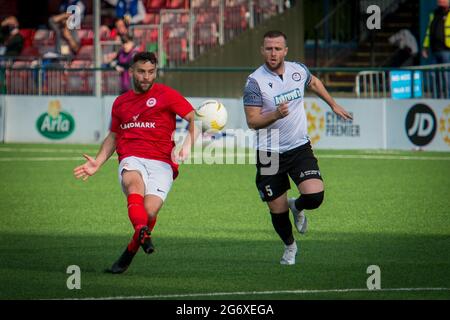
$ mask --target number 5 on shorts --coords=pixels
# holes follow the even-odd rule
[[[269,195],[269,197],[273,195],[273,193],[271,189],[270,185],[266,185],[265,188],[267,195],[268,197]]]

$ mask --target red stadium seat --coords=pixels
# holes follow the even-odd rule
[[[37,46],[40,54],[42,56],[46,54],[47,53],[51,52],[56,53],[56,49],[55,45],[47,45],[41,44],[43,45]]]
[[[200,8],[195,11],[197,11],[196,16],[196,22],[201,23],[219,23],[219,8],[213,8]]]
[[[24,48],[26,48],[32,46],[33,40],[34,35],[35,31],[34,29],[20,29],[19,32],[22,36],[24,40]]]
[[[188,9],[189,7],[189,1],[183,0],[167,0],[165,6],[168,9]]]
[[[110,38],[111,31],[106,25],[102,25],[100,28],[100,33],[99,31],[100,36],[100,40],[103,41],[109,40]]]
[[[247,28],[246,11],[245,6],[237,6],[233,7],[230,7],[226,9],[225,14],[225,28],[229,28],[245,30]]]
[[[157,29],[152,29],[150,33],[150,42],[158,42],[159,34],[159,30]]]
[[[77,35],[81,46],[92,45],[93,45],[94,39],[94,34],[93,30],[87,29],[79,29],[81,30],[77,30]]]
[[[84,68],[88,68],[92,67],[92,60],[73,60],[69,68],[66,73],[67,75],[66,90],[67,94],[76,94],[87,95],[92,94],[93,90],[93,79],[94,75],[93,71],[79,70],[70,70],[73,69]]]
[[[102,74],[102,80],[103,86],[102,90],[104,94],[111,95],[115,95],[120,94],[120,73],[116,71],[104,71]]]
[[[159,24],[160,20],[160,15],[157,13],[146,13],[144,20],[144,24]]]
[[[94,46],[92,45],[87,45],[81,47],[76,55],[76,59],[79,60],[93,60],[94,56]]]
[[[11,70],[7,69],[6,76],[6,82],[7,92],[10,94],[33,94],[37,93],[37,81],[35,81],[33,70],[19,70],[22,68],[28,68],[32,65],[32,61],[15,61],[12,66]]]
[[[159,34],[159,27],[138,27],[138,26],[131,29],[133,30],[133,34],[134,40],[136,45],[139,46],[145,51],[147,46],[153,43],[157,43],[158,42]]]
[[[218,7],[219,5],[219,1],[221,0],[191,0],[191,8],[205,8]]]
[[[145,4],[146,10],[148,12],[158,12],[162,9],[165,8],[166,0],[147,0]]]
[[[167,41],[166,53],[168,62],[170,63],[177,64],[181,62],[186,62],[188,57],[187,39],[185,38],[168,38]]]
[[[205,45],[212,46],[216,44],[217,42],[217,25],[214,23],[207,23],[203,24],[197,24],[195,28],[196,32],[196,44],[201,45]]]
[[[65,75],[63,70],[59,69],[55,70],[50,69],[45,71],[44,86],[43,91],[44,89],[44,93],[51,95],[61,95],[66,93],[65,91],[66,75]]]
[[[27,46],[29,47],[24,47],[20,55],[26,57],[39,57],[40,55],[39,48],[32,46]]]
[[[94,18],[92,14],[86,14],[82,20],[81,24],[81,28],[86,29],[88,29],[93,28],[94,22]]]
[[[33,42],[32,45],[39,47],[42,45],[53,46],[55,45],[55,38],[54,31],[45,29],[38,29],[34,34],[33,38]]]
[[[244,5],[248,3],[248,0],[225,0],[225,6],[227,7],[231,7],[235,6]],[[266,0],[259,0],[253,2],[257,5],[262,2],[265,2]],[[274,0],[268,0],[266,1],[271,2]]]

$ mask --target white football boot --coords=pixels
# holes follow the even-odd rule
[[[296,228],[300,234],[304,234],[307,230],[308,222],[307,224],[307,219],[304,213],[304,210],[299,211],[296,207],[295,204],[295,198],[290,198],[288,201],[289,207],[293,215],[294,221]]]
[[[294,243],[290,245],[285,245],[285,250],[283,255],[280,261],[280,264],[285,265],[294,265],[295,263],[297,251],[297,246],[295,240]]]

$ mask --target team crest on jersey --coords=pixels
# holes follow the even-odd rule
[[[296,72],[292,74],[292,79],[295,81],[300,81],[301,79],[301,77],[300,73]]]
[[[152,97],[153,98],[149,98],[146,103],[147,106],[150,107],[154,107],[156,105],[157,101],[156,99]]]

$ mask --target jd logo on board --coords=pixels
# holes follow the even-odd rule
[[[416,104],[408,111],[405,122],[405,127],[407,135],[410,140],[414,145],[419,146],[424,146],[430,143],[433,139],[436,133],[437,125],[436,117],[432,109],[428,106],[424,104]]]

